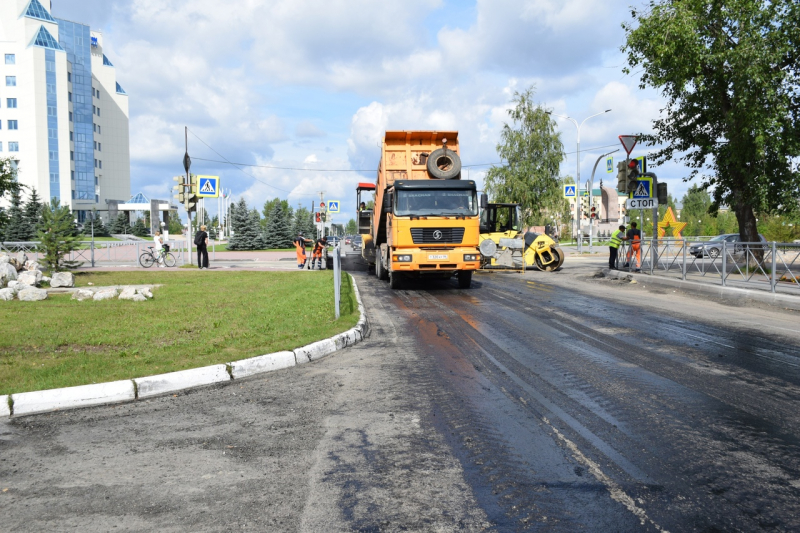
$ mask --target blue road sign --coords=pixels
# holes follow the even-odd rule
[[[576,185],[572,184],[568,184],[570,185],[563,185],[563,192],[564,198],[575,198],[576,196]]]
[[[208,176],[198,175],[198,189],[197,196],[202,197],[219,197],[219,176]]]
[[[614,169],[614,160],[613,156],[610,156],[606,159],[607,173],[613,173]]]
[[[339,206],[340,202],[336,200],[329,200],[327,203],[327,211],[333,213],[338,213],[340,209]]]
[[[637,199],[648,198],[652,198],[652,178],[647,177],[643,177],[638,179],[637,186],[635,190],[632,195],[632,198]]]

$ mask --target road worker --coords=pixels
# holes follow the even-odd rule
[[[298,267],[298,269],[303,269],[305,265],[306,259],[305,247],[306,243],[310,243],[313,242],[309,239],[304,238],[303,232],[299,232],[297,238],[293,242],[296,248],[296,252]]]
[[[317,240],[314,247],[312,254],[312,260],[310,264],[309,269],[313,269],[315,261],[317,262],[317,268],[322,270],[322,257],[324,248],[327,246],[327,239],[324,235],[323,237]]]
[[[624,267],[629,269],[632,257],[635,253],[636,265],[633,270],[640,273],[641,269],[641,244],[642,236],[641,232],[637,227],[637,222],[631,222],[631,229],[628,230],[625,239],[631,242],[627,255],[627,261],[624,266]]]
[[[623,240],[627,240],[625,233],[625,225],[620,225],[618,229],[613,232],[609,244],[609,269],[618,270],[616,263],[617,263],[618,249]]]

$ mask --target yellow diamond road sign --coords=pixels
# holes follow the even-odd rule
[[[198,183],[198,191],[197,196],[202,197],[219,197],[219,176],[213,176],[197,175]]]

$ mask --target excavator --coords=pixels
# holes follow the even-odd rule
[[[564,253],[548,235],[534,232],[522,233],[520,205],[511,203],[489,203],[484,193],[481,197],[481,210],[479,243],[483,269],[504,268],[520,269],[524,267],[534,267],[541,271],[551,272],[561,267],[564,261]]]

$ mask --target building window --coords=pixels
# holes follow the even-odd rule
[[[5,64],[10,65],[14,65],[15,63],[15,54],[5,54]]]
[[[17,85],[16,80],[16,76],[6,76],[6,86],[15,86]]]
[[[68,72],[68,82],[71,82],[72,80],[71,72]]]
[[[102,169],[102,162],[100,159],[99,164],[99,168]]]
[[[98,177],[96,175],[95,178],[95,186],[98,186],[99,185],[98,181]]]
[[[99,125],[97,125],[97,133],[100,134],[101,134],[101,126]]]
[[[99,195],[95,195],[95,203],[99,203]]]
[[[102,144],[100,143],[98,143],[98,151],[102,151]]]
[[[74,160],[74,151],[70,151],[70,160]]]
[[[97,150],[97,143],[98,142],[94,141],[94,150]]]
[[[18,152],[19,150],[19,143],[17,142],[9,142],[8,144],[9,148],[9,152]]]
[[[68,101],[71,102],[73,101],[72,96],[72,92],[68,92]]]
[[[76,191],[74,190],[71,191],[72,199],[75,199],[76,197]]]
[[[100,114],[100,109],[101,108],[97,107],[97,115],[99,118]]]
[[[73,170],[71,170],[71,179],[74,180],[75,178],[75,171]]]
[[[73,120],[73,112],[69,112],[69,121],[72,122]]]
[[[4,151],[3,150],[3,144],[4,143],[0,142],[0,152]]]
[[[57,115],[57,107],[55,106],[48,106],[47,110],[48,112],[48,116],[52,117],[56,117]]]
[[[18,128],[18,121],[16,120],[8,120],[8,129],[11,130],[17,130]]]
[[[50,182],[53,183],[58,183],[59,181],[59,177],[57,173],[50,173]]]
[[[10,108],[17,108],[17,99],[15,98],[7,98],[7,107]]]
[[[57,139],[57,129],[55,128],[49,128],[48,131],[48,138],[53,139]]]
[[[92,107],[93,109],[93,114],[96,113],[96,106],[93,105]]]
[[[98,168],[98,160],[96,159],[94,159],[94,167],[97,168]]]
[[[49,153],[49,158],[54,161],[58,160],[58,152],[54,150],[50,150]]]
[[[73,134],[73,133],[71,130],[69,133],[69,139],[70,141],[74,141]]]

